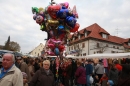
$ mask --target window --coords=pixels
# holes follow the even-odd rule
[[[99,43],[97,43],[97,47],[99,47]]]
[[[87,37],[87,31],[85,31],[85,37]]]
[[[128,46],[130,46],[130,43],[128,43]]]
[[[115,48],[115,46],[112,47]]]
[[[107,38],[107,35],[102,33],[102,37],[105,38]]]
[[[82,48],[86,47],[85,46],[85,43],[82,43]]]
[[[74,36],[73,38],[73,42],[75,40]]]
[[[86,56],[86,53],[83,53],[83,56]]]
[[[71,50],[73,50],[73,46],[71,46]]]
[[[78,39],[80,39],[80,33],[78,36]]]

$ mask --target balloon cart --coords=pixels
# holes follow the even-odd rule
[[[63,59],[63,53],[65,49],[65,45],[67,44],[68,35],[69,37],[70,33],[74,33],[77,32],[80,26],[77,22],[78,14],[76,10],[76,6],[75,6],[71,9],[68,2],[58,3],[54,2],[54,0],[51,0],[51,1],[48,6],[44,7],[45,8],[39,7],[41,8],[36,7],[32,7],[33,18],[36,22],[36,23],[40,25],[40,29],[41,31],[45,31],[47,34],[47,40],[45,46],[45,51],[46,55],[53,56],[57,56],[56,59],[56,71],[57,69],[56,75],[58,78],[58,71],[59,65],[59,61]]]

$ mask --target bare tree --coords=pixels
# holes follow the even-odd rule
[[[75,51],[77,52],[76,56],[80,56],[82,52],[83,48],[80,47],[79,44],[75,44],[74,47]]]
[[[16,42],[12,41],[9,43],[10,49],[12,51],[20,51],[20,45]]]
[[[98,49],[98,53],[102,53],[106,51],[108,47],[108,44],[101,42],[96,42],[95,44],[95,48]]]

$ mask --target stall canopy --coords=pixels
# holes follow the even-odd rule
[[[84,58],[89,58],[87,59],[92,58],[90,59],[97,58],[130,58],[130,53],[104,53],[102,54],[94,54],[88,55]]]

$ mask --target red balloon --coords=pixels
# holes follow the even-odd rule
[[[58,47],[60,52],[63,52],[65,48],[65,46],[63,45],[59,45],[59,47]]]
[[[61,9],[61,5],[50,5],[47,10],[47,11],[51,17],[55,19],[56,17],[57,19],[57,12]]]
[[[78,30],[80,26],[77,22],[75,26],[75,27],[71,29],[70,28],[70,32],[74,32],[78,31]]]

